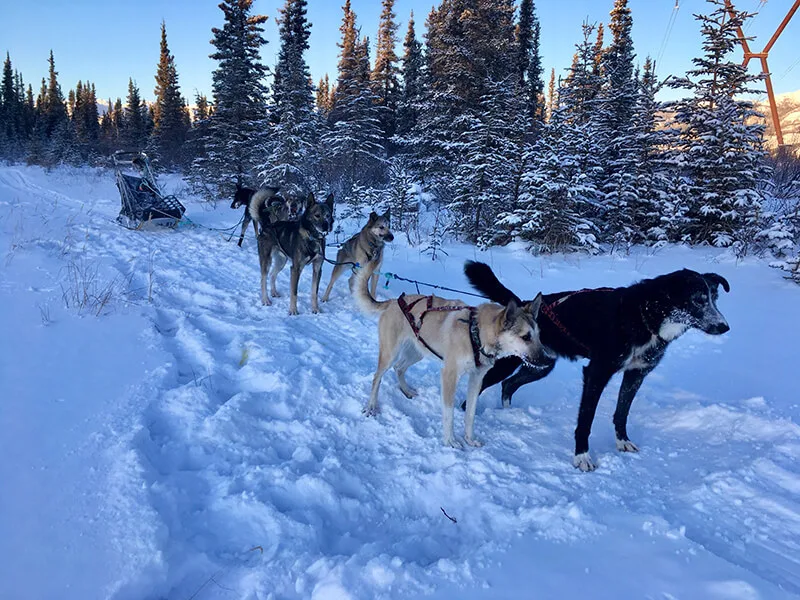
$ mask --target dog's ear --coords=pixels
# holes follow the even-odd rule
[[[375,211],[372,211],[369,216],[368,223],[373,223],[377,220],[379,216],[378,215]]]
[[[513,328],[514,325],[520,314],[522,310],[516,301],[512,299],[507,305],[504,312],[503,329],[507,330]]]
[[[538,316],[543,300],[542,292],[539,292],[533,301],[526,303],[523,307],[526,313],[527,313],[535,320]]]
[[[313,192],[310,192],[307,199],[306,204],[306,210],[310,210],[316,204],[316,200]]]
[[[709,285],[710,286],[715,286],[722,285],[722,286],[726,293],[730,291],[730,287],[729,283],[725,278],[718,274],[713,272],[703,274],[702,276]]]
[[[334,195],[332,192],[327,195],[325,203],[333,212],[334,206]]]
[[[390,221],[390,209],[387,209],[383,216],[383,218],[387,220],[388,221]]]

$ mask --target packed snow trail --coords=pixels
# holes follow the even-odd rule
[[[733,289],[718,302],[733,331],[717,339],[693,331],[671,346],[664,361],[646,381],[631,412],[630,434],[643,451],[638,455],[616,453],[611,420],[620,378],[615,378],[600,403],[591,442],[600,470],[584,475],[571,468],[572,435],[580,392],[580,363],[560,362],[551,377],[520,389],[510,410],[499,410],[499,391],[491,390],[480,399],[475,428],[485,447],[461,451],[441,447],[438,364],[427,360],[407,374],[420,396],[407,401],[388,375],[381,390],[382,414],[373,420],[361,415],[377,359],[376,323],[356,313],[342,279],[320,315],[309,314],[310,268],[301,279],[298,317],[288,317],[288,268],[278,280],[283,296],[271,308],[259,305],[258,262],[251,234],[242,250],[217,232],[189,227],[172,232],[130,232],[111,224],[120,203],[110,175],[91,171],[45,173],[39,169],[0,167],[0,202],[14,208],[0,225],[5,248],[14,248],[4,300],[22,292],[58,304],[59,284],[35,285],[26,261],[43,263],[57,279],[60,264],[80,256],[126,284],[127,294],[100,320],[57,310],[54,325],[42,326],[37,310],[12,327],[51,337],[36,350],[92,339],[88,356],[106,357],[103,366],[122,377],[100,405],[90,398],[59,417],[82,425],[93,444],[74,441],[76,461],[98,461],[93,477],[74,480],[73,467],[54,460],[62,449],[41,449],[41,461],[59,468],[40,480],[44,486],[66,481],[98,503],[96,519],[75,519],[85,508],[63,493],[67,505],[20,497],[0,523],[16,542],[0,541],[0,565],[18,565],[0,581],[0,597],[39,598],[56,589],[63,598],[404,598],[417,596],[483,598],[574,597],[590,588],[593,597],[712,598],[784,598],[800,594],[800,410],[791,345],[800,333],[794,312],[800,293],[757,259],[737,264],[719,252],[672,248],[620,258],[535,258],[514,247],[481,254],[466,246],[448,247],[444,262],[434,262],[398,241],[388,248],[384,270],[467,290],[461,270],[465,258],[485,259],[520,296],[589,286],[618,285],[685,266],[726,276]],[[46,583],[23,571],[37,561],[12,558],[30,526],[12,517],[33,504],[53,521],[59,539],[80,536],[100,541],[94,589],[76,586],[80,574],[69,567],[89,561],[94,545],[77,546],[70,556],[52,551],[40,565],[64,563]],[[42,428],[7,438],[32,445],[61,424],[47,422],[52,383],[42,382],[20,402],[9,393],[11,411],[0,413],[0,434],[33,418]],[[213,212],[187,199],[191,220],[212,227],[232,225],[240,217],[223,203]],[[1,356],[11,372],[24,367],[26,334]],[[0,464],[12,482],[22,481],[7,454]],[[111,359],[121,344],[131,360],[115,365]],[[413,289],[393,282],[387,297]],[[54,514],[68,517],[59,531]]]

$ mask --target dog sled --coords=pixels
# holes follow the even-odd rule
[[[145,152],[133,151],[117,151],[112,156],[114,166],[116,182],[121,198],[121,210],[116,220],[125,227],[137,229],[147,225],[175,227],[185,214],[185,208],[173,194],[165,196],[159,188],[151,169],[149,160]]]

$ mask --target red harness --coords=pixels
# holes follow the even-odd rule
[[[448,305],[437,307],[433,307],[433,296],[423,296],[408,304],[405,299],[405,292],[397,300],[398,306],[406,318],[416,338],[427,349],[441,360],[445,359],[425,341],[420,332],[425,315],[429,312],[453,312],[465,310],[469,311],[469,320],[461,320],[469,324],[470,338],[475,365],[479,369],[482,365],[480,359],[481,354],[489,358],[495,358],[483,351],[480,341],[477,323],[477,308],[470,306],[458,306]],[[418,324],[411,311],[422,299],[426,299],[426,310],[421,313]]]
[[[611,291],[616,288],[599,288],[593,289],[589,288],[585,288],[577,291],[571,292],[555,301],[550,304],[542,305],[541,311],[553,324],[558,330],[574,343],[583,349],[588,354],[592,350],[585,344],[572,335],[566,327],[560,320],[556,314],[554,309],[570,298],[581,293],[596,291]]]

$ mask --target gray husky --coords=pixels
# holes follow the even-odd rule
[[[285,265],[287,260],[291,260],[290,305],[290,315],[297,315],[297,292],[300,275],[304,267],[310,262],[313,267],[311,297],[313,313],[319,312],[317,297],[323,264],[325,257],[325,236],[331,231],[333,224],[333,194],[329,195],[324,203],[317,203],[312,192],[308,197],[304,212],[298,221],[281,221],[270,224],[262,223],[262,230],[258,237],[258,247],[261,275],[261,287],[262,303],[267,306],[272,305],[266,290],[266,280],[268,272],[272,268],[270,279],[272,297],[279,297],[276,287],[276,277]]]
[[[520,304],[513,299],[506,305],[486,303],[471,307],[458,300],[415,294],[378,302],[368,293],[368,280],[376,267],[372,262],[356,273],[353,294],[360,311],[369,314],[380,314],[378,329],[379,339],[378,366],[373,379],[370,399],[363,411],[368,417],[378,413],[378,392],[383,375],[394,365],[400,391],[410,399],[417,393],[405,380],[405,372],[412,365],[426,357],[437,358],[442,361],[441,384],[443,443],[448,446],[461,447],[461,443],[455,438],[453,428],[454,398],[457,384],[462,375],[468,375],[464,439],[470,446],[481,446],[473,431],[476,403],[484,376],[501,356],[517,356],[526,362],[539,362],[549,357],[548,351],[540,342],[537,318],[542,299],[541,293],[531,302]]]
[[[351,238],[342,245],[337,254],[336,263],[322,301],[327,302],[332,289],[336,281],[346,269],[353,267],[349,263],[356,263],[365,268],[368,262],[375,262],[375,270],[379,270],[382,264],[384,244],[393,241],[394,237],[390,229],[390,214],[388,210],[384,215],[379,215],[373,211],[370,215],[367,223],[360,232]],[[373,273],[371,280],[370,292],[374,298],[377,290],[378,275]],[[353,277],[350,280],[352,290]]]

